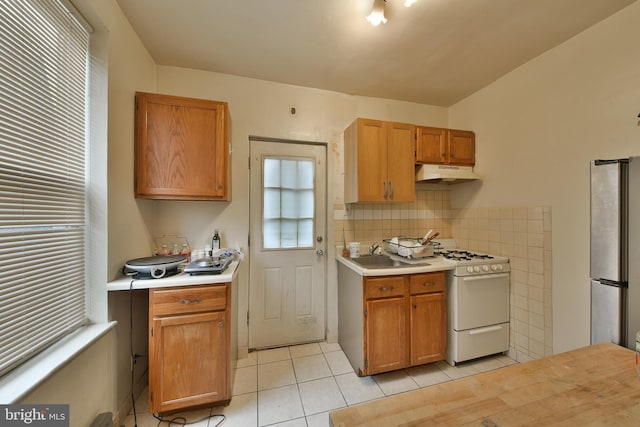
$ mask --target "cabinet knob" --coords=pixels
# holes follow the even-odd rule
[[[223,328],[225,325],[224,321],[219,321],[218,323],[218,327]]]

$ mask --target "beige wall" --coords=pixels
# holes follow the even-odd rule
[[[109,72],[108,109],[108,280],[117,276],[126,260],[147,255],[148,241],[154,217],[154,207],[151,201],[133,199],[133,171],[134,91],[155,91],[155,64],[124,16],[115,0],[91,0],[92,5],[107,28],[109,44],[108,68]],[[114,405],[111,410],[116,414],[122,407],[127,413],[130,403],[130,331],[128,295],[122,291],[109,296],[109,319],[118,321],[111,344],[113,365],[112,374],[115,379],[112,392]],[[147,355],[147,299],[137,293],[134,297],[134,321],[133,325],[134,353]],[[142,357],[136,365],[136,382],[142,381],[146,375],[147,359]]]
[[[255,135],[329,142],[330,206],[339,212],[342,206],[342,130],[357,116],[428,125],[475,129],[477,136],[477,172],[486,179],[480,182],[451,187],[451,209],[526,206],[550,206],[553,224],[553,348],[555,352],[588,344],[589,317],[588,254],[588,160],[598,157],[617,157],[640,153],[640,131],[637,125],[640,66],[636,43],[640,38],[640,4],[635,3],[609,19],[511,73],[448,110],[441,108],[386,100],[354,97],[342,94],[199,71],[156,66],[129,25],[114,0],[80,0],[78,6],[92,10],[109,31],[109,237],[108,278],[113,278],[126,260],[150,254],[153,235],[174,232],[187,236],[197,247],[209,239],[214,227],[222,229],[224,242],[245,247],[248,224],[248,135]],[[233,201],[229,203],[184,202],[155,202],[133,199],[133,97],[136,90],[157,92],[229,101],[232,119],[233,165]],[[46,382],[28,398],[44,402],[74,402],[99,381],[109,392],[104,396],[86,395],[80,425],[85,425],[90,413],[102,411],[106,400],[115,412],[126,400],[128,361],[115,359],[127,349],[126,317],[111,337],[92,346],[69,365],[73,373],[65,370]],[[247,263],[242,266],[240,282],[240,311],[247,309]],[[287,106],[297,105],[299,117],[289,118]],[[115,384],[106,376],[81,373],[111,371]],[[329,302],[335,304],[335,283],[330,283]],[[336,328],[337,314],[329,314],[329,329]],[[109,308],[121,313],[123,298]],[[240,324],[240,342],[246,339],[246,328]],[[330,278],[335,279],[335,266],[330,262]],[[145,340],[138,338],[138,345],[144,347]],[[330,215],[331,234],[334,216]]]
[[[99,339],[67,364],[56,372],[33,391],[20,400],[19,404],[69,404],[70,427],[88,427],[99,413],[113,411],[115,403],[112,392],[115,380],[111,366],[113,366],[113,348],[115,339],[113,330]]]
[[[222,231],[222,246],[238,246],[246,253],[249,219],[249,176],[248,163],[250,135],[298,140],[327,142],[328,146],[328,205],[343,208],[343,131],[357,116],[446,127],[448,118],[447,110],[443,108],[389,100],[355,97],[333,92],[292,86],[221,74],[171,67],[157,66],[157,89],[159,93],[202,98],[229,102],[231,121],[232,161],[232,202],[156,202],[157,214],[153,231],[154,235],[175,234],[186,236],[195,247],[203,247],[211,238],[216,227]],[[334,260],[333,217],[330,213],[328,228],[328,314],[327,335],[330,340],[337,338],[337,274]],[[248,305],[248,261],[240,266],[239,313],[239,345],[246,350],[248,335],[245,319]],[[297,106],[297,117],[289,117],[289,105]]]
[[[451,126],[474,129],[477,137],[477,172],[485,179],[480,183],[472,183],[452,190],[451,203],[455,208],[522,206],[549,206],[552,212],[553,232],[553,351],[558,352],[589,344],[589,160],[597,158],[613,158],[640,154],[640,132],[637,116],[640,111],[640,60],[637,43],[640,38],[640,2],[635,3],[558,47],[542,55],[454,106],[450,110]]]

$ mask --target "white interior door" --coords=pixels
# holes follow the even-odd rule
[[[250,267],[249,290],[249,348],[265,348],[321,340],[325,337],[326,260],[326,145],[321,145],[261,140],[250,138]]]

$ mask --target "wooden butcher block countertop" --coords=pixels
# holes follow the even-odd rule
[[[554,425],[571,426],[640,426],[640,379],[636,374],[634,351],[609,343],[603,343],[480,374],[454,381],[361,404],[335,411],[329,415],[333,427],[376,426],[470,426],[493,427],[520,426],[550,426]]]

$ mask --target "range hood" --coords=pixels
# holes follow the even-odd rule
[[[435,164],[423,164],[416,168],[416,181],[420,182],[433,183],[452,184],[466,182],[480,179],[480,177],[474,173],[472,166],[437,165]]]

